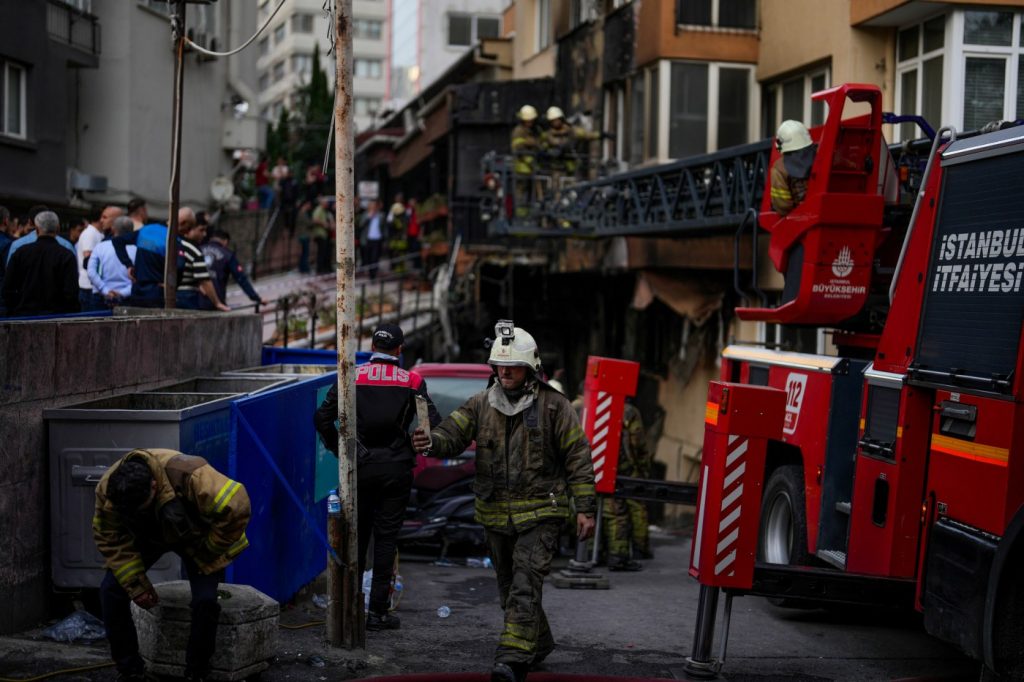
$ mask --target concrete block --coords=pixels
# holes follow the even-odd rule
[[[219,586],[221,610],[210,679],[231,681],[242,680],[270,667],[270,659],[277,655],[279,603],[250,586],[224,583]],[[155,585],[160,603],[148,612],[132,604],[132,611],[139,635],[140,652],[151,674],[181,677],[184,673],[185,655],[191,620],[191,593],[188,581],[174,581]]]
[[[44,323],[10,322],[1,324],[0,348],[6,349],[0,356],[0,404],[16,404],[35,399],[47,398],[54,394],[54,375],[57,359],[64,350],[57,347],[56,323]]]

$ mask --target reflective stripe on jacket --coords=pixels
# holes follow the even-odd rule
[[[783,157],[779,156],[772,166],[770,174],[771,200],[772,210],[784,216],[793,210],[805,198],[807,189],[807,179],[791,178],[786,170]]]
[[[210,574],[227,566],[249,544],[244,532],[250,517],[250,501],[243,485],[224,476],[203,459],[164,449],[140,450],[130,452],[106,471],[97,486],[93,528],[94,540],[108,567],[131,598],[151,589],[152,585],[146,576],[143,555],[159,552],[178,551],[193,559],[203,573]],[[156,497],[149,508],[129,515],[118,511],[107,498],[107,487],[110,474],[129,459],[144,462],[149,468],[157,485]]]
[[[565,519],[569,517],[569,499],[571,495],[577,513],[593,513],[596,508],[593,470],[589,445],[575,412],[562,394],[539,382],[533,389],[535,396],[534,403],[526,410],[510,418],[492,407],[488,399],[488,391],[502,391],[498,383],[472,397],[439,425],[432,434],[432,456],[447,458],[456,457],[471,441],[476,440],[475,517],[477,521],[490,528],[507,528],[511,525],[520,531],[544,519]]]
[[[536,161],[534,154],[540,149],[540,141],[535,127],[528,127],[523,124],[519,124],[513,129],[511,141],[511,150],[514,156],[513,169],[515,173],[527,175],[535,171]]]

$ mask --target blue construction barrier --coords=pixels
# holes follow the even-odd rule
[[[312,364],[335,365],[337,361],[337,354],[335,350],[288,348],[269,346],[263,346],[261,364],[265,365],[282,364]],[[369,360],[372,353],[368,351],[356,351],[356,364],[363,364]]]
[[[247,531],[250,547],[227,568],[227,581],[252,586],[282,603],[289,601],[299,589],[310,582],[325,569],[328,546],[326,535],[326,490],[337,485],[337,461],[320,443],[313,425],[313,413],[330,386],[338,380],[335,372],[300,381],[275,389],[241,398],[232,403],[227,475],[245,485],[252,504],[252,515]]]

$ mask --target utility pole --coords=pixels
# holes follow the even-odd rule
[[[350,117],[352,104],[352,0],[334,0],[336,73],[334,122],[336,191],[337,320],[339,451],[339,491],[341,499],[341,515],[329,517],[329,538],[342,565],[330,558],[330,596],[327,626],[328,639],[332,646],[350,649],[365,647],[364,601],[361,590],[361,577],[358,573],[357,502],[355,451],[356,432],[355,369],[354,364],[357,344],[355,325],[354,191],[353,162],[354,144]]]
[[[176,260],[177,255],[176,240],[178,229],[178,213],[180,193],[181,143],[182,123],[184,59],[186,33],[185,28],[186,0],[174,0],[174,13],[171,19],[175,56],[173,82],[172,138],[170,200],[168,226],[165,249],[164,288],[164,308],[169,309],[176,308],[176,277],[177,273]]]

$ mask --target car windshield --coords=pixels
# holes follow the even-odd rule
[[[486,388],[487,379],[480,377],[426,377],[427,387],[428,392],[442,418],[446,417],[468,400],[471,396]]]

